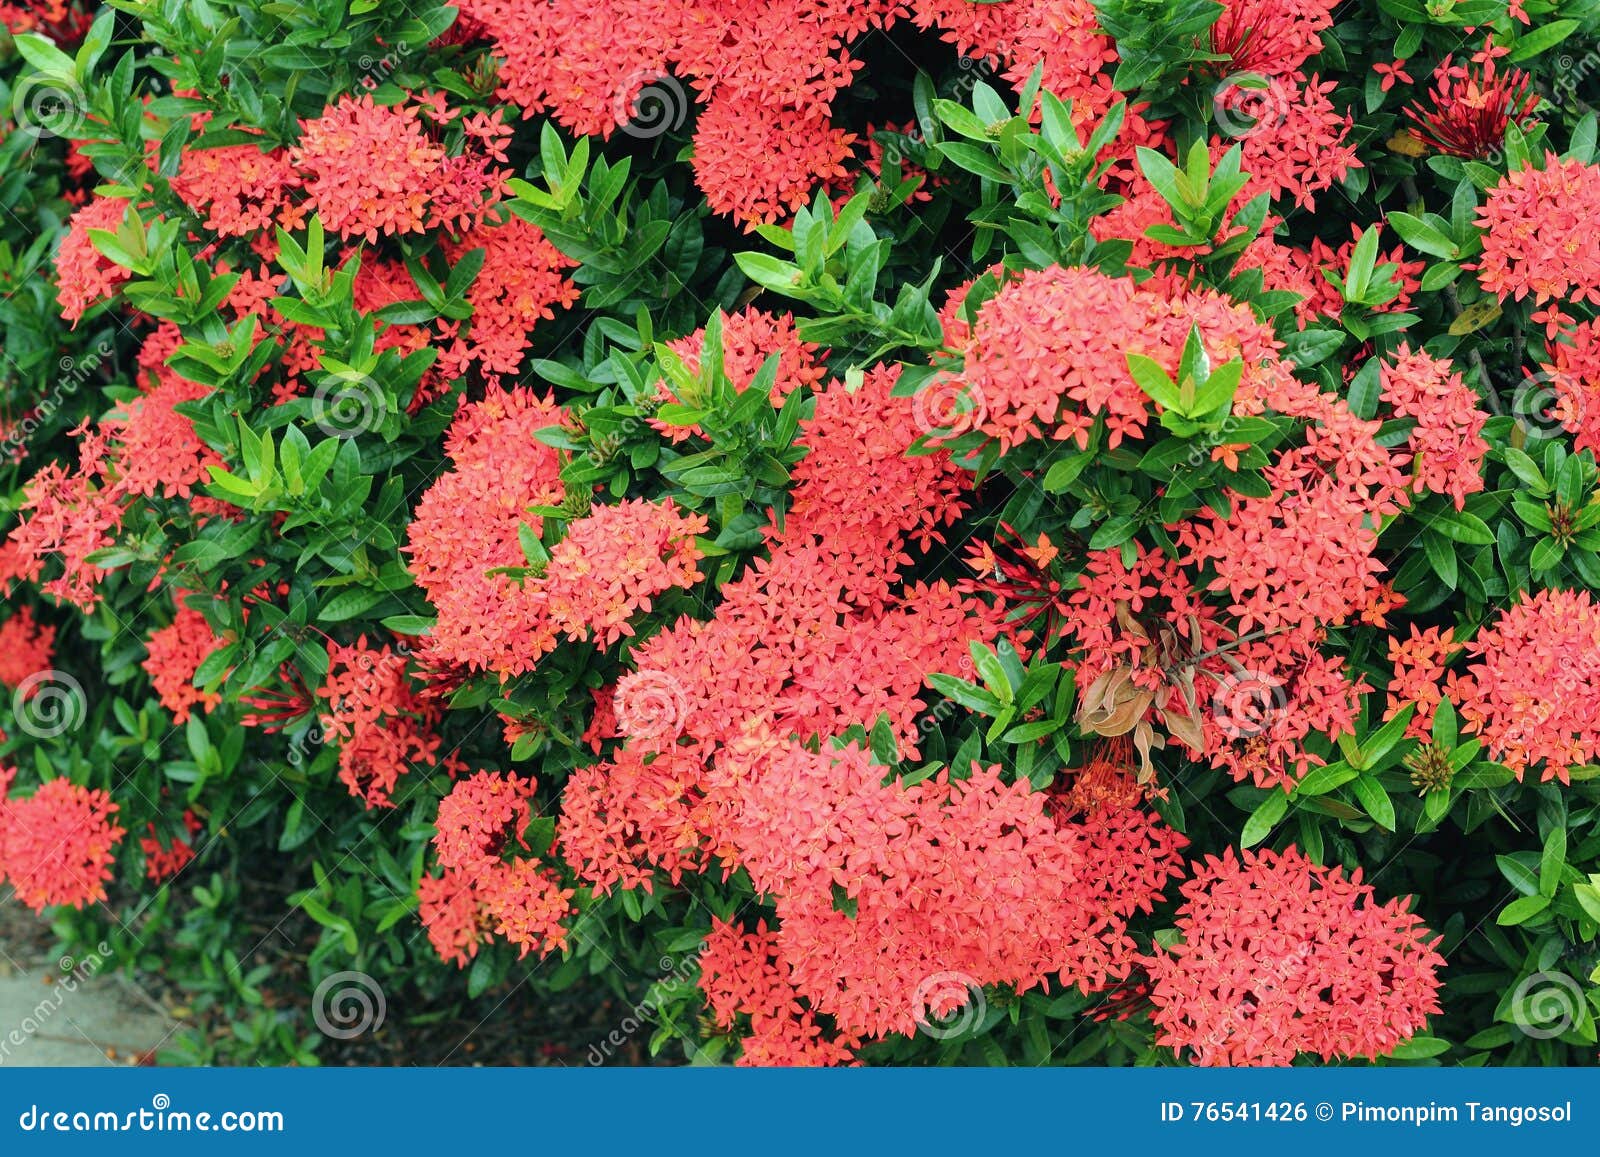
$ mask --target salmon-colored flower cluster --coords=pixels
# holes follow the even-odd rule
[[[506,859],[506,853],[516,846],[527,847],[523,833],[532,815],[530,801],[537,787],[533,780],[482,771],[459,780],[440,804],[433,844],[441,875],[423,877],[419,886],[422,921],[438,954],[464,967],[491,937],[498,934],[519,947],[522,957],[536,948],[542,957],[565,946],[567,933],[561,922],[575,913],[570,903],[573,891],[562,888],[555,872],[532,857]]]
[[[0,623],[0,686],[16,691],[25,686],[30,677],[53,668],[56,626],[37,622],[31,607],[22,606]]]
[[[796,388],[818,388],[826,374],[817,347],[800,339],[791,314],[774,315],[753,307],[722,317],[722,369],[736,393],[747,389],[769,356],[776,354],[779,360],[769,396],[775,406],[781,406]],[[667,344],[691,372],[698,373],[705,336],[704,328]],[[652,428],[674,443],[682,443],[701,433],[699,426],[670,424],[654,417],[648,420]],[[685,399],[676,396],[664,378],[658,386],[660,400],[690,405]]]
[[[426,491],[415,510],[406,541],[412,574],[439,614],[425,645],[428,652],[446,662],[511,675],[525,671],[554,645],[555,630],[524,588],[503,572],[528,565],[520,540],[521,526],[539,534],[544,520],[528,512],[530,507],[559,505],[564,494],[559,453],[539,439],[538,431],[566,423],[566,411],[524,387],[508,391],[491,389],[481,401],[462,406],[449,431],[445,448],[453,466]]]
[[[132,274],[130,270],[111,261],[96,248],[90,231],[118,232],[131,206],[127,200],[106,196],[95,196],[82,208],[73,213],[56,255],[57,297],[64,318],[75,323],[93,306],[110,298]]]
[[[1392,667],[1389,685],[1389,700],[1385,718],[1392,718],[1409,705],[1415,709],[1406,735],[1413,738],[1423,738],[1431,733],[1434,716],[1443,699],[1446,675],[1450,662],[1462,649],[1462,644],[1455,642],[1452,628],[1431,627],[1420,629],[1413,623],[1408,638],[1390,637],[1388,644],[1388,659]]]
[[[0,798],[0,878],[10,882],[18,900],[38,913],[48,906],[63,905],[79,908],[106,898],[105,884],[111,880],[117,844],[126,832],[112,820],[119,807],[103,790],[86,788],[59,777],[43,783],[27,798]]]
[[[1600,457],[1600,318],[1577,326],[1550,347],[1551,362],[1541,367],[1554,394],[1551,414],[1563,427],[1574,435],[1574,447],[1580,451],[1586,449]],[[1541,392],[1532,390],[1532,399],[1542,400]],[[1538,419],[1545,415],[1530,415]]]
[[[1541,780],[1567,783],[1573,767],[1600,760],[1600,610],[1589,591],[1542,590],[1520,598],[1477,634],[1466,649],[1475,660],[1462,677],[1447,684],[1447,694],[1456,704],[1465,731],[1480,735],[1492,756],[1522,777],[1529,769],[1540,768]]]
[[[1328,1060],[1385,1055],[1422,1028],[1428,1015],[1439,1011],[1437,970],[1444,964],[1427,929],[1398,899],[1380,904],[1358,870],[1348,879],[1340,868],[1315,864],[1293,847],[1281,854],[1266,851],[1208,857],[1203,868],[1185,885],[1176,924],[1182,939],[1147,961],[1158,1041],[1201,1065],[1288,1065],[1302,1053]]]
[[[442,100],[417,99],[395,106],[376,105],[370,95],[342,97],[319,117],[301,124],[299,141],[289,150],[288,159],[310,205],[328,229],[343,237],[374,241],[381,235],[405,235],[439,227],[464,232],[483,224],[485,214],[499,202],[509,170],[497,168],[492,157],[471,150],[452,157],[435,138],[434,128],[458,115],[444,110]]]
[[[1490,190],[1476,223],[1484,230],[1482,255],[1476,267],[1483,288],[1501,299],[1521,300],[1531,293],[1538,304],[1557,298],[1600,306],[1600,235],[1590,225],[1600,214],[1600,167],[1546,153],[1542,168],[1526,166],[1516,169]]]
[[[431,766],[442,743],[435,730],[440,711],[437,704],[423,698],[413,685],[408,670],[408,656],[388,646],[372,647],[363,635],[355,644],[331,644],[327,676],[317,691],[319,725],[326,740],[339,744],[339,775],[353,796],[363,799],[369,807],[393,806],[392,793],[400,776],[417,766]]]
[[[757,891],[776,898],[777,946],[797,993],[849,1037],[913,1034],[928,1010],[917,1006],[919,988],[938,973],[957,972],[980,984],[1010,984],[1022,991],[1053,980],[1088,991],[1127,976],[1135,949],[1124,920],[1149,906],[1180,872],[1182,837],[1141,811],[1100,812],[1080,823],[1058,823],[1046,807],[1047,797],[1025,781],[1004,783],[998,767],[974,768],[962,779],[944,773],[909,788],[883,784],[883,771],[858,747],[813,753],[796,744],[755,735],[726,749],[717,762],[710,793],[725,858],[746,869]]]
[[[691,587],[702,578],[695,536],[708,529],[703,517],[682,514],[670,500],[660,505],[638,500],[596,509],[569,524],[566,536],[537,567],[526,557],[522,535],[541,533],[544,521],[529,508],[559,506],[565,494],[557,452],[537,439],[538,430],[561,425],[565,412],[523,388],[507,393],[494,392],[459,412],[446,444],[455,468],[432,486],[419,502],[409,535],[412,572],[439,612],[424,651],[430,660],[510,676],[528,671],[563,638],[608,646],[633,632],[627,620],[666,590]]]
[[[202,690],[194,685],[194,677],[200,666],[223,642],[215,635],[203,613],[189,606],[180,593],[177,608],[171,623],[152,632],[147,642],[147,656],[142,664],[161,703],[173,716],[175,723],[185,723],[195,707],[209,713],[221,703],[219,692]]]
[[[1403,345],[1393,358],[1380,366],[1381,393],[1396,418],[1409,418],[1415,421],[1406,446],[1411,453],[1415,492],[1449,494],[1457,510],[1463,509],[1467,496],[1485,489],[1481,466],[1488,447],[1480,434],[1487,417],[1479,407],[1478,397],[1449,363]]]
[[[684,125],[694,98],[705,105],[694,122],[694,171],[710,206],[746,224],[781,219],[806,202],[814,189],[847,176],[855,135],[831,123],[834,101],[862,66],[851,54],[851,43],[872,28],[887,28],[908,15],[921,27],[937,27],[966,54],[1007,62],[1003,75],[1018,86],[1040,65],[1046,87],[1072,104],[1078,124],[1094,120],[1119,99],[1106,68],[1117,60],[1114,45],[1099,27],[1091,0],[1021,0],[980,6],[943,0],[803,0],[780,7],[748,0],[732,0],[709,7],[684,0],[635,0],[601,9],[577,0],[462,0],[462,14],[488,32],[501,59],[501,95],[531,115],[546,111],[578,133],[609,135],[618,129],[647,138]],[[1130,117],[1130,140],[1148,131],[1136,113]]]

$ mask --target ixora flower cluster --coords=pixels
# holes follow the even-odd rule
[[[14,109],[0,129],[0,187],[29,193],[0,228],[6,502],[0,504],[0,874],[20,901],[97,944],[106,921],[216,992],[214,946],[228,943],[264,869],[285,880],[313,975],[359,968],[388,986],[511,1000],[587,984],[651,996],[655,1048],[752,1065],[961,1062],[1271,1064],[1352,1060],[1563,1063],[1597,1048],[1593,948],[1600,926],[1600,298],[1597,123],[1553,61],[1566,39],[1600,34],[1600,16],[1556,3],[1417,6],[1324,0],[1116,0],[464,1],[351,9],[333,36],[266,0],[236,0],[227,10],[0,4]],[[217,1033],[257,1060],[316,1059],[277,1033]],[[226,35],[265,46],[218,76],[212,46]],[[696,985],[658,984],[668,962],[692,961]]]

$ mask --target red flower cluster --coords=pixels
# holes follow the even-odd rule
[[[505,859],[505,852],[514,844],[527,848],[523,833],[532,815],[530,801],[537,785],[531,780],[482,771],[458,781],[440,805],[433,844],[441,876],[424,876],[419,885],[422,922],[437,953],[463,967],[492,935],[500,935],[519,947],[523,956],[536,947],[542,956],[565,947],[567,933],[561,922],[575,913],[570,903],[573,891],[561,888],[558,875],[534,858]]]
[[[1404,110],[1420,137],[1439,151],[1466,158],[1482,158],[1503,145],[1508,126],[1514,121],[1521,123],[1532,114],[1540,99],[1530,93],[1531,76],[1515,67],[1497,70],[1494,57],[1505,52],[1490,45],[1473,56],[1471,65],[1455,64],[1453,56],[1446,56],[1433,73],[1429,107],[1415,103]]]
[[[459,115],[445,109],[442,97],[418,97],[400,105],[385,107],[365,96],[343,96],[320,117],[300,124],[300,141],[287,152],[294,179],[326,227],[343,238],[363,237],[371,243],[380,235],[403,235],[440,227],[462,232],[478,227],[500,199],[509,170],[496,168],[494,154],[471,150],[452,157],[436,139],[436,129]],[[492,151],[505,159],[497,138],[503,135],[497,119],[484,127],[467,123],[468,136],[487,140]],[[269,191],[279,195],[286,186],[280,183]]]
[[[160,840],[154,822],[147,825],[149,835],[140,838],[140,846],[145,858],[147,878],[157,885],[175,876],[195,858],[196,853],[189,840],[177,834],[166,844]],[[186,808],[181,819],[187,835],[191,839],[203,830],[204,825],[192,812]]]
[[[781,923],[775,943],[794,990],[816,1012],[829,1016],[848,1039],[913,1032],[929,1010],[918,1001],[928,978],[954,972],[978,984],[1011,984],[1024,991],[1054,978],[1087,991],[1128,975],[1135,950],[1124,923],[1135,911],[1147,911],[1168,880],[1180,874],[1183,838],[1141,811],[1099,812],[1080,823],[1058,823],[1028,782],[1003,783],[998,767],[972,769],[965,779],[942,773],[908,788],[883,782],[883,770],[855,745],[816,754],[794,743],[755,734],[724,749],[710,782],[709,798],[725,859],[746,869],[757,891],[774,898]]]
[[[96,196],[73,214],[56,254],[57,296],[64,318],[75,323],[83,317],[90,307],[111,297],[132,272],[114,263],[100,253],[91,240],[91,230],[115,232],[120,229],[131,204],[126,200],[104,196]]]
[[[1485,489],[1481,469],[1487,446],[1480,433],[1487,417],[1478,406],[1478,396],[1447,363],[1403,344],[1392,360],[1380,366],[1381,393],[1396,418],[1411,418],[1416,423],[1409,437],[1415,492],[1449,494],[1458,510],[1464,508],[1466,496]]]
[[[1450,679],[1446,692],[1457,707],[1466,732],[1480,734],[1493,757],[1515,771],[1519,779],[1530,768],[1542,767],[1541,780],[1568,783],[1571,768],[1600,760],[1600,610],[1588,591],[1541,590],[1532,596],[1525,594],[1467,644],[1467,652],[1476,658],[1463,677]]]
[[[455,469],[433,485],[420,501],[408,537],[413,573],[440,613],[424,652],[430,661],[512,676],[529,670],[564,637],[608,646],[633,632],[627,620],[665,590],[691,587],[701,579],[695,536],[708,529],[703,517],[682,514],[670,500],[659,505],[639,500],[598,508],[569,524],[566,536],[537,567],[529,562],[521,542],[524,530],[538,535],[544,523],[529,507],[559,505],[564,495],[558,453],[537,439],[537,431],[560,424],[564,411],[520,388],[462,408],[446,442]]]
[[[23,606],[0,623],[0,685],[15,691],[21,689],[32,676],[53,668],[55,625],[37,623],[31,607]]]
[[[439,705],[423,698],[413,687],[407,671],[407,656],[388,647],[372,648],[363,636],[353,645],[330,644],[327,676],[317,691],[317,698],[327,701],[319,710],[318,722],[326,740],[339,743],[339,775],[353,796],[364,799],[368,807],[392,806],[391,795],[399,777],[416,765],[433,763],[442,742],[434,730],[440,714]]]
[[[1540,305],[1554,298],[1600,305],[1600,234],[1591,225],[1600,215],[1600,168],[1546,153],[1543,168],[1523,167],[1515,170],[1490,190],[1485,204],[1478,213],[1477,224],[1484,229],[1482,256],[1477,266],[1479,280],[1487,292],[1520,301],[1530,293]]]
[[[791,314],[772,315],[754,307],[723,316],[722,345],[722,370],[737,393],[745,391],[768,357],[775,353],[780,358],[770,395],[774,405],[780,407],[792,391],[801,388],[817,389],[826,374],[817,347],[799,338]],[[698,374],[706,330],[700,329],[668,344],[690,371]],[[650,426],[673,443],[681,443],[700,433],[699,427],[673,425],[651,417]],[[662,401],[689,404],[674,395],[664,378],[657,387]]]
[[[39,913],[48,906],[63,905],[79,908],[106,898],[105,884],[111,879],[115,847],[125,833],[111,818],[119,808],[107,793],[58,778],[42,783],[31,796],[23,799],[0,798],[0,879],[9,880],[19,901]]]
[[[147,642],[147,656],[142,664],[162,705],[172,714],[176,723],[185,723],[196,706],[209,713],[221,702],[221,695],[214,691],[204,691],[194,686],[194,677],[203,661],[224,642],[215,635],[203,613],[190,607],[181,591],[176,597],[177,608],[171,623],[152,632]]]
[[[1574,436],[1574,447],[1580,451],[1586,449],[1600,457],[1600,318],[1579,325],[1550,346],[1551,363],[1541,366],[1554,394],[1553,416]]]
[[[1348,879],[1340,868],[1316,865],[1292,847],[1284,853],[1246,852],[1241,862],[1230,849],[1221,857],[1208,857],[1203,869],[1181,888],[1185,898],[1176,921],[1182,940],[1147,960],[1159,1043],[1185,1052],[1199,1065],[1288,1065],[1301,1053],[1315,1054],[1324,1060],[1385,1054],[1422,1028],[1428,1015],[1439,1011],[1437,970],[1445,965],[1428,931],[1399,899],[1380,905],[1358,870]]]

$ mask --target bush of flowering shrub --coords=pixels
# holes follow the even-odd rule
[[[68,943],[102,943],[233,1023],[231,1038],[183,1038],[174,1058],[314,1061],[321,1038],[286,990],[360,972],[397,1015],[458,992],[536,1001],[575,985],[620,994],[651,1021],[650,1050],[705,1063],[1573,1063],[1594,1058],[1600,993],[1600,208],[1598,0],[997,0],[468,1],[400,6],[361,0],[57,0],[1,6],[5,442],[0,874]],[[262,889],[317,934],[302,968],[277,976],[239,910]]]

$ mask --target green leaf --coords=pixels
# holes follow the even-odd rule
[[[1481,518],[1469,512],[1444,509],[1422,516],[1422,520],[1426,526],[1455,541],[1471,545],[1491,545],[1496,541],[1493,532]]]
[[[1496,921],[1499,926],[1513,926],[1522,924],[1543,912],[1548,908],[1551,902],[1549,898],[1542,895],[1522,897],[1511,902],[1498,914]]]
[[[1538,886],[1541,896],[1553,899],[1560,884],[1566,864],[1567,844],[1567,832],[1565,826],[1554,826],[1545,840],[1541,856]]]
[[[1449,260],[1456,256],[1457,246],[1452,238],[1425,220],[1400,211],[1394,211],[1387,214],[1386,220],[1392,225],[1403,240],[1414,248],[1430,255]]]
[[[1265,839],[1286,813],[1289,805],[1289,796],[1280,790],[1272,789],[1246,820],[1240,835],[1240,848],[1249,848]]]
[[[1560,19],[1544,23],[1516,41],[1512,47],[1508,60],[1513,63],[1521,63],[1547,51],[1563,41],[1581,26],[1581,22],[1573,19]]]
[[[1353,793],[1366,811],[1380,826],[1389,831],[1396,831],[1396,819],[1393,804],[1380,782],[1373,775],[1363,774],[1351,782],[1350,786]]]
[[[1514,889],[1526,896],[1537,895],[1539,888],[1539,873],[1520,860],[1508,855],[1496,855],[1495,860],[1502,874]]]

